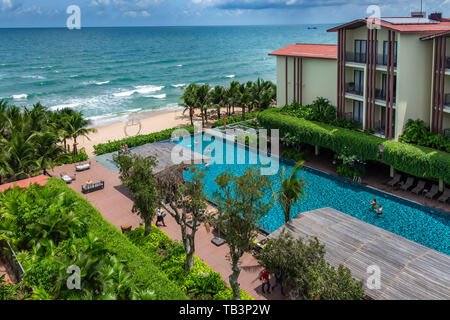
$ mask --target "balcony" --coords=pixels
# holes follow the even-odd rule
[[[446,57],[446,69],[450,69],[450,57]]]
[[[375,96],[376,100],[380,100],[384,102],[386,101],[386,92],[383,90],[379,89],[375,89]],[[396,102],[396,97],[394,93],[393,101],[394,99],[394,105]]]
[[[346,52],[346,62],[358,63],[362,63],[365,64],[366,62],[366,54],[356,54],[353,52]]]
[[[356,88],[354,82],[350,83],[346,83],[345,90],[345,92],[350,94],[360,96],[362,97],[363,95],[363,88]]]
[[[367,58],[366,54],[357,54],[353,52],[347,52],[346,55],[346,62],[355,63],[365,64],[366,62],[366,58]],[[382,54],[378,54],[376,59],[377,63],[377,65],[386,66],[388,61],[387,56]],[[449,68],[450,70],[450,57],[447,61],[447,68]],[[394,66],[397,67],[397,57],[395,57]]]

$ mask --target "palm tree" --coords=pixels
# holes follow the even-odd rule
[[[68,156],[63,152],[65,151],[58,143],[58,139],[51,131],[48,131],[38,134],[36,141],[36,152],[37,164],[39,168],[43,170],[43,173],[46,174],[46,169],[53,169],[54,165],[54,161],[64,156]]]
[[[73,154],[76,155],[78,154],[77,145],[77,138],[81,136],[85,137],[89,140],[88,134],[96,131],[96,129],[90,128],[85,128],[91,121],[84,119],[82,112],[74,112],[67,118],[67,130],[69,135],[73,140]]]
[[[235,112],[235,105],[239,103],[240,91],[240,83],[236,81],[232,81],[230,84],[229,93],[228,91],[229,100],[232,104],[233,115]]]
[[[183,106],[185,107],[184,112],[189,111],[190,122],[192,126],[193,124],[193,117],[194,111],[196,107],[196,96],[198,88],[198,85],[194,84],[190,84],[185,90],[183,95],[179,98],[183,100]]]
[[[281,173],[282,181],[281,188],[276,194],[274,191],[274,196],[280,204],[283,210],[285,218],[285,223],[289,222],[291,218],[290,214],[291,212],[292,206],[304,196],[305,196],[305,192],[304,188],[305,182],[302,177],[297,177],[303,166],[304,162],[302,161],[296,164],[293,169],[289,178],[285,179],[285,168],[283,168]]]
[[[224,93],[225,92],[223,87],[219,86],[215,86],[215,88],[211,91],[210,96],[210,100],[212,104],[216,109],[218,114],[218,118],[220,121],[221,115],[221,108],[224,103],[225,98]]]
[[[252,97],[249,91],[246,87],[245,85],[241,84],[239,89],[240,93],[239,102],[242,108],[242,120],[244,121],[245,119],[246,107],[249,107],[252,103]]]
[[[196,101],[195,105],[201,110],[202,116],[202,123],[203,127],[205,125],[205,121],[207,121],[207,110],[210,104],[210,87],[207,83],[203,85],[199,86],[196,91]]]

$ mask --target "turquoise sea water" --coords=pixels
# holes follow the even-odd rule
[[[225,85],[234,80],[242,81],[255,80],[259,77],[276,81],[276,65],[275,58],[267,54],[288,44],[299,42],[336,43],[336,34],[325,32],[331,25],[318,25],[316,29],[309,30],[307,25],[292,26],[234,26],[212,27],[159,27],[137,28],[89,28],[73,31],[65,29],[0,29],[0,97],[20,105],[29,105],[38,101],[51,108],[69,107],[82,111],[97,124],[120,120],[117,115],[156,109],[176,107],[183,90],[182,86],[193,82]]]
[[[312,210],[330,207],[423,245],[446,254],[450,255],[450,215],[379,191],[362,185],[309,168],[305,168],[301,174],[306,183],[305,189],[306,197],[292,209],[293,217]],[[241,164],[214,164],[206,168],[204,164],[199,166],[206,172],[205,189],[208,196],[212,197],[217,188],[215,178],[227,170],[231,170],[234,174],[242,175],[247,168],[253,166],[251,160],[256,158],[256,154],[233,143],[231,147],[234,151],[234,163],[238,163],[238,159],[243,160]],[[223,163],[226,163],[227,142],[218,142],[223,144],[222,148],[217,147],[217,142],[204,139],[202,143],[195,144],[188,136],[177,143],[196,152],[205,154],[205,150],[208,146],[212,151],[212,157],[215,157],[217,151],[217,157],[223,157]],[[260,226],[272,232],[284,225],[284,215],[280,205],[275,203],[267,216],[261,221]],[[273,184],[274,190],[279,190],[281,183],[281,169],[285,168],[287,177],[293,169],[292,163],[281,160],[279,174],[270,177]],[[370,201],[375,198],[384,207],[383,215],[379,216],[371,209]],[[272,194],[267,194],[267,200],[272,201]],[[194,139],[201,141],[202,137],[197,135]],[[185,173],[187,179],[189,179],[189,173]]]

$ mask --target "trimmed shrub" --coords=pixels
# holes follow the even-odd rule
[[[186,126],[184,127],[167,129],[162,131],[157,132],[146,135],[140,135],[110,142],[102,144],[94,145],[94,151],[96,155],[100,155],[117,151],[119,151],[122,146],[126,144],[130,147],[135,147],[151,143],[167,140],[171,138],[174,131],[180,129],[186,129],[190,134],[194,132],[194,126]]]
[[[156,300],[186,300],[185,294],[172,282],[166,276],[156,265],[123,235],[122,235],[118,229],[105,220],[97,210],[85,199],[70,188],[60,179],[50,178],[44,188],[52,190],[55,195],[64,193],[68,202],[77,204],[77,209],[75,213],[80,219],[88,221],[88,232],[93,234],[103,242],[106,250],[115,256],[119,261],[123,263],[128,271],[133,274],[132,282],[136,287],[146,290],[154,291]]]
[[[362,160],[378,160],[379,146],[386,140],[375,136],[367,135],[363,133],[303,119],[287,115],[281,113],[280,109],[270,109],[259,113],[258,119],[262,126],[268,129],[280,129],[280,136],[284,136],[288,133],[292,136],[296,136],[300,141],[314,146],[318,146],[330,149],[337,153],[341,153],[345,151],[358,156]]]
[[[182,244],[171,240],[169,236],[155,226],[152,226],[152,231],[148,236],[144,236],[144,228],[139,228],[127,234],[128,238],[137,246],[152,260],[155,265],[159,265],[169,278],[173,281],[190,297],[197,299],[202,299],[231,300],[232,296],[231,289],[227,288],[225,283],[222,279],[221,275],[214,271],[205,263],[195,256],[195,265],[191,271],[184,270],[185,254],[184,248]],[[248,300],[254,300],[244,292],[243,299]]]
[[[259,113],[258,119],[262,126],[268,129],[280,129],[280,137],[289,134],[298,138],[300,142],[329,149],[337,153],[341,153],[345,152],[356,156],[363,161],[371,160],[380,162],[393,167],[398,170],[419,177],[431,179],[443,179],[445,183],[450,184],[450,154],[445,152],[424,147],[389,140],[359,132],[310,121],[282,114],[279,109],[270,109]],[[379,148],[380,144],[384,147],[381,160],[379,157]]]
[[[435,179],[443,179],[445,183],[450,184],[450,154],[448,153],[425,147],[387,140],[383,143],[384,147],[382,161],[386,164],[393,166],[397,170],[413,175],[417,177]]]
[[[78,153],[77,155],[73,155],[73,153],[70,153],[62,157],[62,159],[55,161],[55,166],[59,166],[67,164],[71,164],[80,162],[87,161],[89,157],[85,151],[85,149],[81,149]]]

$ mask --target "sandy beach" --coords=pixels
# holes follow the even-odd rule
[[[133,136],[147,134],[171,128],[188,125],[190,123],[188,113],[183,114],[183,111],[177,110],[156,110],[158,111],[153,111],[131,114],[126,121],[114,123],[106,126],[96,127],[97,132],[89,134],[89,140],[85,137],[78,138],[79,148],[84,148],[90,157],[94,156],[94,150],[93,146],[101,143],[105,143],[111,141],[118,140]]]

